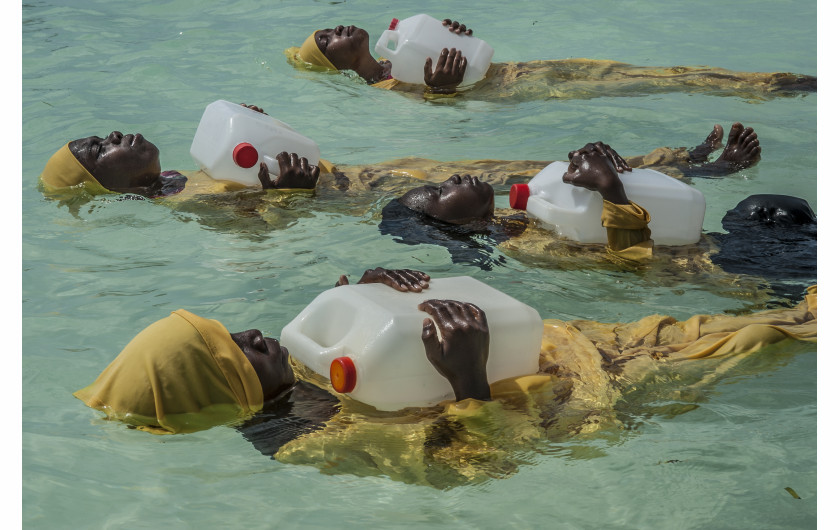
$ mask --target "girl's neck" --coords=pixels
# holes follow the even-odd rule
[[[386,65],[379,62],[370,55],[368,55],[354,71],[370,84],[380,81],[388,76],[390,72],[390,68],[386,67]]]

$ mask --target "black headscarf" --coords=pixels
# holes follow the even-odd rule
[[[800,198],[783,195],[760,194],[748,196],[722,218],[722,225],[728,234],[712,234],[719,243],[720,251],[712,256],[712,261],[727,272],[759,276],[772,280],[800,280],[815,281],[817,273],[817,219],[808,202]]]
[[[489,272],[493,267],[506,263],[503,255],[496,256],[495,247],[499,244],[522,232],[526,225],[525,218],[483,220],[461,225],[449,224],[410,209],[394,199],[383,208],[379,230],[384,235],[394,236],[394,241],[408,245],[431,244],[445,247],[451,256],[453,263],[472,265]]]

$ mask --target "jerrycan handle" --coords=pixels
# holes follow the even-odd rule
[[[396,47],[399,42],[399,33],[393,30],[385,30],[380,37],[375,46],[375,51],[384,58],[391,61],[395,56],[396,50],[392,50],[388,46],[392,44]]]
[[[344,356],[346,348],[343,342],[329,346],[322,345],[297,329],[288,329],[283,331],[289,337],[286,342],[294,341],[295,345],[311,352],[318,352],[312,357],[306,359],[308,367],[323,376],[329,376],[332,361],[337,358]],[[292,350],[290,355],[295,356],[295,354]]]
[[[280,172],[279,164],[275,156],[264,155],[262,160],[267,166],[269,173],[276,176],[279,176]]]

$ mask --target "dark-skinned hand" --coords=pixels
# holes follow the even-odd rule
[[[280,172],[276,179],[272,180],[266,164],[261,161],[258,177],[262,185],[263,189],[313,189],[317,182],[320,172],[319,166],[308,164],[308,159],[304,157],[300,157],[295,153],[290,154],[284,151],[277,155]]]
[[[454,93],[458,85],[463,81],[464,75],[467,65],[467,58],[462,56],[460,50],[443,48],[441,54],[438,59],[434,72],[432,70],[432,58],[427,58],[424,67],[424,78],[425,84],[431,88],[433,93]]]
[[[418,309],[427,312],[431,318],[424,318],[421,336],[428,360],[450,383],[458,401],[470,398],[487,401],[491,399],[489,384],[487,378],[486,365],[489,355],[489,332],[486,317],[483,311],[473,304],[450,300],[431,299],[419,304]],[[440,340],[437,333],[440,329]]]
[[[375,269],[368,269],[362,276],[358,283],[359,284],[382,283],[395,289],[402,292],[420,292],[424,289],[429,287],[430,276],[423,272],[409,269],[395,270],[378,267]],[[341,275],[335,286],[349,285],[349,281],[346,275]]]
[[[240,105],[246,108],[253,110],[262,114],[266,114],[263,109],[255,105],[251,105],[244,103],[240,103]]]
[[[607,144],[600,141],[593,143],[587,143],[583,149],[594,150],[603,155],[609,158],[618,173],[622,173],[625,171],[632,171],[632,169],[622,157],[612,148]]]
[[[447,18],[442,21],[442,26],[448,26],[449,31],[458,34],[463,34],[469,36],[473,36],[473,30],[467,28],[464,24],[460,24],[456,21]]]
[[[582,148],[569,153],[569,166],[563,177],[564,182],[591,190],[599,192],[604,199],[615,204],[629,204],[622,182],[618,176],[618,172],[631,171],[625,160],[607,145],[600,142],[587,144]]]

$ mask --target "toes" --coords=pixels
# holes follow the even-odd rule
[[[739,135],[741,139],[744,139],[741,141],[747,141],[750,137],[750,135],[755,135],[754,131],[751,127],[747,127],[742,131],[740,135]]]
[[[743,130],[743,125],[737,122],[733,124],[730,130],[727,144],[737,143],[739,137]]]

